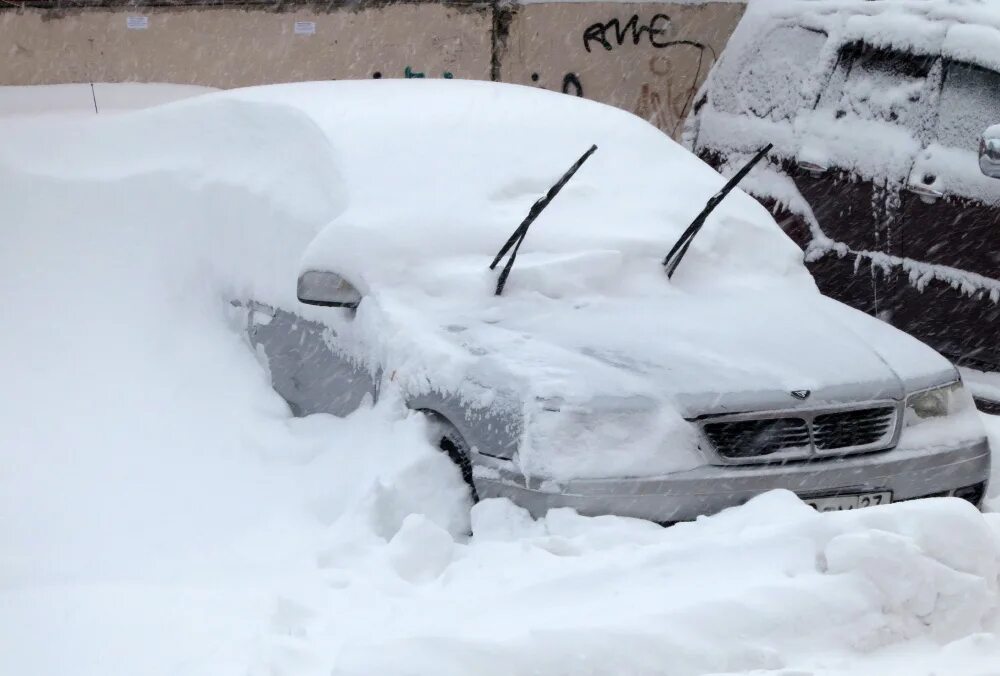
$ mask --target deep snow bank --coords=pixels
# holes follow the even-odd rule
[[[476,506],[468,539],[460,507],[459,478],[392,397],[347,419],[291,418],[249,349],[227,299],[245,292],[288,301],[299,255],[317,229],[340,210],[338,168],[312,123],[277,106],[237,106],[212,99],[83,125],[0,126],[4,247],[0,248],[0,349],[5,377],[0,419],[0,673],[36,676],[145,675],[471,674],[695,674],[787,669],[785,673],[912,673],[917,666],[964,675],[988,669],[998,661],[998,520],[951,499],[896,505],[855,514],[818,515],[786,493],[776,493],[712,518],[670,529],[621,518],[586,519],[561,510],[536,523],[507,502]],[[49,138],[60,152],[30,141]]]
[[[324,139],[305,119],[273,107],[220,103],[83,123],[4,123],[0,157],[4,245],[0,249],[0,302],[5,329],[0,333],[6,388],[0,419],[6,460],[0,496],[5,551],[3,579],[27,579],[36,568],[59,570],[74,560],[67,576],[78,574],[81,558],[92,573],[131,570],[134,554],[149,562],[163,548],[173,557],[193,555],[229,529],[229,521],[261,510],[251,486],[269,481],[266,471],[230,462],[254,447],[268,448],[269,427],[285,417],[285,406],[268,391],[268,381],[226,317],[229,299],[280,287],[269,283],[275,269],[291,266],[317,226],[337,210],[335,168],[323,154],[312,152]],[[214,492],[220,483],[237,489],[239,497]],[[297,156],[283,162],[287,149]]]

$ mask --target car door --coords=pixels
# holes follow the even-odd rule
[[[892,316],[896,279],[900,272],[887,257],[902,254],[898,205],[906,178],[923,141],[929,136],[940,88],[941,69],[939,57],[916,54],[859,43],[850,43],[840,48],[836,66],[814,110],[801,116],[798,168],[791,172],[798,189],[808,203],[823,234],[836,244],[823,255],[814,257],[810,265],[821,289],[828,295],[886,320]]]
[[[1000,181],[981,176],[977,154],[979,139],[986,128],[1000,121],[1000,73],[970,63],[951,61],[945,64],[945,74],[933,136],[917,157],[900,200],[898,222],[898,254],[908,260],[908,269],[894,277],[890,322],[930,344],[960,364],[982,369],[1000,370],[1000,301],[991,295],[990,280],[995,291],[1000,285]]]
[[[274,389],[287,401],[294,415],[303,416],[315,413],[326,413],[343,416],[355,410],[368,398],[374,400],[377,394],[377,376],[364,365],[338,348],[336,332],[331,327],[319,322],[307,320],[291,312],[252,301],[248,306],[247,333],[252,346],[267,364]],[[350,313],[347,309],[329,308],[330,313]]]

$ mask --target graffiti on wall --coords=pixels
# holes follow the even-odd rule
[[[420,72],[412,70],[411,66],[407,65],[404,69],[404,79],[422,78],[426,78],[425,72],[420,71]],[[446,79],[451,79],[455,76],[449,71],[444,71],[441,76]]]
[[[577,73],[569,72],[562,77],[561,91],[562,93],[580,97],[584,97],[583,86]],[[533,72],[530,77],[533,83],[538,83],[540,79],[540,75],[536,72]]]
[[[645,21],[637,13],[624,20],[616,17],[588,24],[582,31],[583,47],[588,54],[602,51],[611,52],[630,43],[634,47],[651,52],[645,63],[650,81],[642,82],[631,109],[634,113],[676,137],[678,130],[694,101],[699,84],[716,59],[716,52],[708,45],[698,40],[672,39],[673,25],[669,15],[658,11]],[[563,84],[563,92],[583,95],[583,84],[576,74],[567,74]]]
[[[640,23],[639,15],[635,14],[623,24],[618,18],[613,18],[605,22],[594,23],[583,30],[583,42],[586,52],[592,52],[592,43],[596,43],[607,51],[612,51],[615,45],[622,46],[630,36],[633,45],[638,45],[645,34],[650,45],[657,49],[667,47],[671,44],[663,37],[669,32],[671,20],[668,15],[661,13],[655,13],[647,23]]]
[[[426,73],[423,71],[416,71],[410,66],[408,65],[403,68],[403,79],[426,78]],[[443,71],[441,76],[445,79],[453,79],[454,77],[453,73],[449,71]],[[382,79],[384,74],[380,71],[375,71],[371,75],[372,79]]]
[[[520,70],[533,84],[570,95],[589,98],[629,110],[677,139],[684,120],[693,107],[699,86],[716,60],[717,52],[710,43],[713,34],[706,34],[705,25],[692,24],[690,11],[675,20],[669,5],[661,5],[637,12],[621,12],[607,2],[593,9],[544,14],[544,20],[523,18],[523,34],[535,35],[527,26],[544,25],[561,32],[564,38],[547,41],[552,47],[539,48],[537,42],[519,44],[501,56],[517,60],[521,54],[531,54],[522,63],[526,70]]]
[[[583,97],[584,95],[582,84],[578,76],[574,73],[568,73],[563,77],[562,88],[562,93]]]
[[[143,34],[160,40],[154,50],[150,41],[119,38],[136,10],[127,8],[76,12],[53,16],[34,10],[6,14],[0,33],[13,47],[0,63],[0,72],[6,84],[47,84],[99,77],[108,82],[165,81],[181,76],[184,83],[226,88],[271,82],[363,78],[470,78],[530,84],[632,110],[675,136],[681,120],[690,111],[697,89],[743,12],[742,3],[656,2],[644,5],[604,2],[474,3],[475,8],[457,10],[448,3],[372,3],[363,8],[332,6],[296,9],[294,16],[270,11],[224,8],[210,14],[188,7],[163,7],[171,21],[158,21]],[[301,33],[339,35],[334,41],[303,39]],[[31,35],[32,50],[20,46],[22,35]],[[275,43],[273,50],[254,49],[268,40]],[[288,26],[291,19],[300,23],[299,36]],[[94,0],[98,5],[115,4],[105,0]]]

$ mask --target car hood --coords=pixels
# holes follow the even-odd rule
[[[533,301],[492,306],[477,318],[468,317],[448,323],[440,335],[472,357],[464,373],[488,385],[513,375],[523,396],[576,401],[643,398],[667,400],[685,418],[744,411],[807,408],[843,403],[904,398],[905,393],[957,377],[953,367],[932,349],[888,325],[813,292],[764,295],[756,291],[697,295],[685,293],[625,300],[603,297],[574,303]]]

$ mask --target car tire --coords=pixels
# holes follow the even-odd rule
[[[473,477],[473,470],[470,455],[470,449],[464,438],[455,426],[438,414],[430,411],[423,411],[428,418],[431,428],[431,441],[450,458],[452,462],[459,470],[463,480],[468,488],[473,505],[479,500]]]

